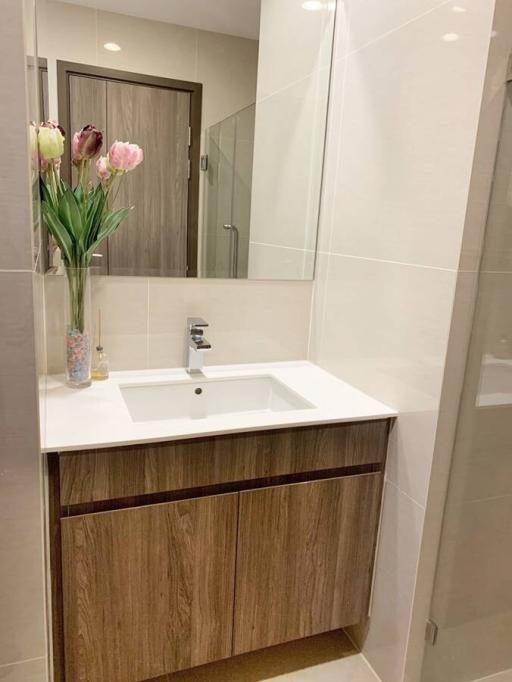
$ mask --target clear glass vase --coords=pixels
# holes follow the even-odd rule
[[[66,278],[67,282],[65,306],[66,316],[65,323],[66,345],[66,376],[68,385],[78,388],[86,387],[91,384],[92,339],[91,316],[91,297],[89,268],[78,268],[66,267]]]

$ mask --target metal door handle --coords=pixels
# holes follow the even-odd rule
[[[226,230],[230,231],[231,236],[230,245],[231,278],[238,278],[238,262],[239,240],[239,232],[237,227],[233,224],[224,224],[223,227]]]

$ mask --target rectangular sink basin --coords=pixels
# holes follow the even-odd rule
[[[315,406],[271,376],[252,376],[250,377],[211,379],[207,378],[189,379],[163,383],[120,385],[121,392],[133,422],[179,419],[202,419],[212,416],[227,414],[277,412],[310,409]]]

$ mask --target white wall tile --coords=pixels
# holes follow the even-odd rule
[[[323,141],[325,129],[326,103],[328,72],[320,71],[256,104],[256,116],[251,215],[251,240],[260,243],[269,243],[298,248],[315,249],[322,164]]]
[[[278,279],[289,280],[312,279],[313,271],[310,258],[315,252],[302,250],[298,248],[291,248],[269,244],[258,244],[250,241],[249,248],[249,266],[248,275],[250,279],[274,280]]]
[[[403,2],[347,1],[338,7],[338,27],[327,139],[328,143],[319,242],[322,253],[317,258],[310,347],[310,359],[399,410],[400,416],[391,436],[381,538],[376,566],[376,584],[369,629],[359,628],[355,631],[372,666],[385,682],[418,682],[423,646],[428,581],[422,581],[422,621],[411,621],[424,514],[436,438],[441,397],[473,155],[491,27],[493,4],[475,0],[456,2],[465,12],[453,12],[453,4],[434,0]],[[414,666],[405,667],[409,649],[418,658]],[[464,293],[474,293],[474,277],[470,273]],[[449,451],[449,429],[443,426],[444,447]],[[456,42],[443,41],[444,34],[458,33]],[[456,319],[467,333],[467,321]]]
[[[339,171],[335,204],[337,219],[343,227],[333,234],[332,252],[450,268],[458,266],[468,191],[492,18],[492,4],[478,0],[464,0],[460,4],[467,9],[464,24],[457,28],[460,39],[454,42],[444,42],[443,35],[453,30],[451,4],[444,5],[349,57],[345,83],[345,106],[342,123],[341,144],[343,159]]]
[[[334,208],[339,168],[339,156],[341,152],[341,128],[343,119],[345,87],[345,80],[347,60],[334,60],[330,80],[328,115],[327,121],[325,147],[325,154],[323,164],[322,192],[321,196],[317,248],[321,252],[329,252],[334,219],[336,215]]]
[[[258,101],[291,85],[305,78],[320,68],[329,67],[332,44],[334,13],[326,4],[318,11],[308,11],[302,7],[302,3],[295,0],[262,0],[260,24],[260,44],[258,70],[258,86],[257,97]]]
[[[388,477],[421,505],[425,505],[437,422],[437,413],[442,381],[455,282],[455,272],[333,255],[330,259],[326,282],[321,285],[324,291],[323,301],[316,299],[316,305],[324,305],[323,326],[312,330],[312,358],[322,366],[400,411],[400,428],[393,431],[388,461]],[[320,259],[317,276],[322,281],[327,261]]]
[[[406,0],[389,0],[383,4],[380,0],[339,0],[339,4],[344,5],[344,12],[348,36],[347,50],[356,50],[368,43],[374,41],[385,34],[398,28],[443,4],[447,0]],[[453,17],[454,23],[459,17],[454,13]],[[464,3],[457,2],[458,7]]]
[[[404,661],[408,638],[412,603],[423,523],[424,513],[422,508],[388,482],[385,486],[380,536],[377,557],[375,581],[372,606],[370,614],[370,629],[363,648],[363,652],[383,682],[397,682],[402,679]]]

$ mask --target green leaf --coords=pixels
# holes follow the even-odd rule
[[[60,221],[67,229],[68,233],[74,236],[75,241],[79,242],[81,240],[82,232],[82,218],[79,206],[75,197],[67,185],[59,202],[58,213],[58,217]]]
[[[82,185],[79,184],[73,191],[73,193],[76,199],[77,202],[81,207],[84,202],[84,191]]]
[[[97,238],[100,229],[102,225],[102,220],[106,199],[106,195],[102,187],[99,184],[96,189],[92,192],[92,199],[89,204],[87,213],[86,224],[87,240],[85,240],[86,248],[88,248]]]
[[[87,251],[87,257],[90,258],[99,244],[113,233],[119,226],[122,221],[128,216],[130,209],[128,208],[123,208],[108,212],[105,216],[96,239]]]
[[[68,232],[66,226],[62,224],[57,214],[50,204],[45,201],[43,201],[41,206],[44,219],[49,231],[57,243],[62,253],[63,258],[67,264],[73,264],[73,242],[72,238]]]
[[[41,178],[40,186],[41,190],[41,195],[42,201],[44,201],[54,208],[56,208],[55,203],[53,199],[53,195],[49,188]]]

